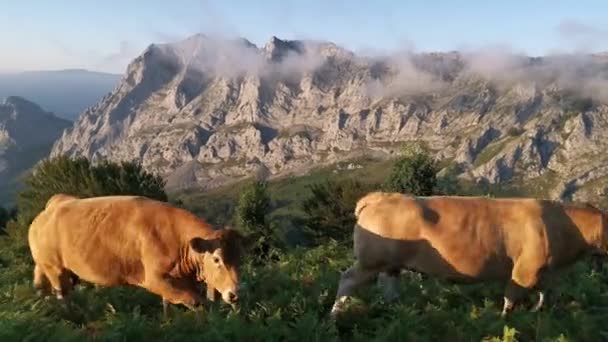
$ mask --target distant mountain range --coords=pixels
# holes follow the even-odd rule
[[[0,73],[0,99],[10,96],[20,96],[36,103],[60,117],[74,121],[82,111],[96,103],[116,86],[120,79],[120,75],[96,72],[78,69],[68,69],[70,70],[46,71],[32,71],[16,73]]]
[[[203,35],[195,35],[185,40],[170,44],[152,45],[133,61],[117,87],[94,106],[85,111],[54,145],[52,154],[141,161],[147,169],[163,174],[172,189],[192,187],[211,188],[255,175],[274,177],[291,173],[303,173],[313,167],[355,157],[374,155],[389,158],[404,142],[423,141],[462,178],[478,182],[498,183],[515,180],[542,186],[556,198],[590,199],[608,193],[608,58],[604,55],[592,55],[532,57],[515,56],[499,52],[397,53],[387,56],[359,56],[330,42],[318,41],[287,41],[274,37],[261,48],[244,39],[222,40]]]
[[[18,177],[40,160],[48,156],[53,143],[67,127],[71,126],[71,122],[45,111],[38,105],[23,98],[13,96],[0,101],[0,204],[12,201],[13,193],[18,187]]]

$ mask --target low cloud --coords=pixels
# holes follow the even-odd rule
[[[226,77],[256,76],[265,77],[285,77],[314,71],[322,64],[324,59],[320,50],[322,45],[315,42],[301,42],[277,41],[275,48],[280,50],[280,55],[273,59],[270,55],[273,51],[271,46],[259,48],[245,39],[230,37],[213,37],[201,35],[196,35],[180,42],[163,46],[176,54],[182,65],[206,73]]]
[[[579,53],[591,52],[599,46],[605,45],[608,41],[608,29],[594,26],[580,21],[569,19],[571,20],[565,20],[559,23],[556,30],[564,45],[572,48]]]
[[[416,65],[414,53],[408,50],[405,50],[383,58],[375,58],[372,62],[372,74],[373,79],[367,84],[367,94],[372,97],[387,97],[403,95],[414,95],[424,93],[436,92],[447,86],[447,83],[440,79],[437,75],[423,69]]]
[[[573,20],[565,20],[560,22],[557,28],[558,32],[562,38],[571,39],[587,39],[608,40],[608,29],[604,29],[593,26],[579,21]]]
[[[95,66],[95,69],[98,69],[116,72],[124,72],[125,66],[137,56],[141,53],[142,47],[128,41],[121,41],[118,47],[117,51],[113,52],[101,57]]]

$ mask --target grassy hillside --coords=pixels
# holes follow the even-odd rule
[[[109,289],[80,285],[72,296],[73,303],[68,309],[53,298],[41,299],[36,296],[31,284],[32,264],[28,249],[24,242],[24,232],[9,230],[10,235],[0,239],[0,341],[42,340],[154,340],[257,341],[429,341],[433,340],[444,341],[595,341],[608,340],[608,271],[594,273],[583,261],[577,264],[557,282],[553,291],[548,294],[545,309],[538,313],[531,313],[525,308],[518,308],[506,319],[499,318],[505,284],[495,283],[471,285],[458,285],[411,273],[401,276],[401,298],[394,303],[386,303],[375,286],[362,290],[348,313],[333,324],[328,317],[337,287],[340,272],[353,263],[351,244],[332,242],[313,248],[297,247],[287,250],[280,261],[257,267],[246,264],[243,276],[242,306],[239,312],[233,312],[225,305],[218,303],[207,304],[197,315],[180,307],[173,307],[170,321],[162,320],[160,299],[142,290],[128,287]],[[321,169],[303,177],[279,179],[270,183],[269,187],[274,206],[270,219],[284,229],[297,230],[297,218],[303,215],[298,205],[309,195],[307,186],[319,181],[352,177],[367,182],[378,183],[387,177],[391,163],[366,160],[364,168],[334,173],[332,168]],[[237,185],[203,194],[194,192],[175,194],[172,198],[218,224],[228,223],[232,216],[232,206],[244,184]],[[508,189],[482,189],[477,192],[500,194],[524,193],[513,185]]]
[[[269,181],[268,190],[273,203],[273,209],[269,216],[271,220],[280,221],[283,225],[284,233],[288,234],[293,225],[303,214],[300,207],[303,200],[310,195],[309,186],[320,182],[352,179],[371,184],[377,184],[382,183],[390,171],[393,161],[389,160],[380,161],[371,159],[358,159],[327,167],[315,169],[305,176],[293,177],[285,177]],[[213,225],[222,226],[228,224],[233,224],[233,211],[242,187],[249,182],[245,181],[240,183],[206,192],[199,192],[195,190],[172,194],[172,200],[181,202],[185,207],[210,221]],[[351,163],[363,167],[358,169],[348,170],[337,170],[345,167]]]

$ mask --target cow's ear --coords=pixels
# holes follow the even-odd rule
[[[190,245],[193,251],[197,252],[198,253],[213,252],[217,247],[218,242],[217,239],[206,240],[198,237],[191,239],[190,241]]]
[[[228,225],[225,225],[222,231],[225,238],[241,245],[242,246],[247,243],[248,239],[248,237],[241,232]]]

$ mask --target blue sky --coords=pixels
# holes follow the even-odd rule
[[[225,1],[178,0],[174,1],[140,0],[117,1],[113,0],[4,0],[2,6],[0,24],[2,35],[2,52],[0,56],[0,71],[12,71],[46,69],[81,68],[122,73],[129,61],[140,53],[149,43],[176,40],[197,32],[242,36],[261,46],[273,35],[283,38],[309,38],[329,40],[356,51],[363,49],[388,50],[408,46],[420,51],[450,50],[501,45],[532,55],[578,50],[589,51],[608,51],[608,0],[579,0],[477,1],[470,0],[450,1],[355,1],[310,0],[298,1],[275,0],[257,1]]]

